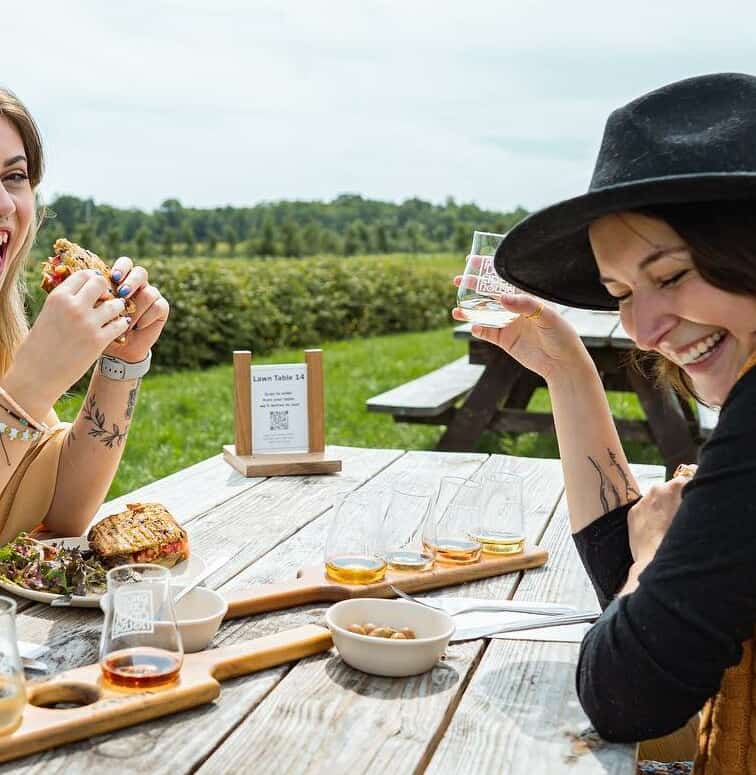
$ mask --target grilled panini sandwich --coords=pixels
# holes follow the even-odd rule
[[[90,547],[108,568],[123,564],[150,563],[171,567],[189,557],[189,547],[187,533],[162,505],[153,503],[128,504],[125,511],[107,517],[91,528],[87,537]]]
[[[53,246],[54,255],[43,264],[41,288],[49,294],[72,273],[84,269],[95,269],[101,272],[110,283],[114,294],[117,292],[118,284],[111,279],[109,267],[94,253],[80,246],[65,239],[58,239]],[[132,298],[127,298],[125,302],[125,308],[121,315],[126,316],[133,315],[136,310],[136,304]]]

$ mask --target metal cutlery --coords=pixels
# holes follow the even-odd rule
[[[72,594],[64,594],[66,595],[61,595],[54,598],[50,601],[50,605],[55,607],[60,606],[70,606],[72,603]]]
[[[33,671],[46,672],[48,671],[48,667],[46,663],[37,660],[24,657],[21,657],[21,662],[24,669]]]
[[[224,566],[228,561],[227,559],[223,559],[206,569],[197,576],[193,578],[189,584],[181,589],[175,596],[173,600],[174,605],[199,584]]]
[[[497,634],[558,626],[592,622],[600,618],[601,612],[597,611],[579,611],[572,614],[532,619],[521,619],[502,624],[493,624],[457,629],[450,640],[454,641],[473,640]]]
[[[390,589],[399,597],[433,609],[445,611],[453,616],[471,612],[511,612],[537,614],[550,617],[575,613],[574,607],[565,606],[557,606],[547,609],[533,604],[504,601],[498,603],[484,604],[476,604],[451,612],[440,606],[434,605],[427,601],[416,598],[406,593],[391,584]]]

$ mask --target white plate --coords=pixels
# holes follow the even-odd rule
[[[170,571],[174,583],[185,585],[205,570],[205,562],[199,555],[191,554],[187,560],[177,564]],[[0,578],[0,589],[30,600],[48,604],[61,595],[54,593],[31,590]],[[82,596],[72,596],[71,606],[98,608],[101,595],[93,593]],[[84,549],[89,549],[88,541],[85,537],[75,538],[53,539],[42,541],[44,543],[62,545],[68,548],[78,547]]]

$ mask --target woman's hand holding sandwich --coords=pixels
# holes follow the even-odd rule
[[[169,304],[156,287],[150,284],[147,270],[143,267],[134,265],[129,257],[120,257],[114,264],[110,275],[118,284],[118,295],[124,299],[133,299],[137,309],[132,316],[132,320],[124,342],[111,341],[104,353],[129,362],[137,362],[144,359],[164,328],[169,312]]]

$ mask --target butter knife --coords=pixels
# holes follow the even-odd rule
[[[21,661],[23,668],[32,671],[47,672],[48,668],[47,664],[38,660],[28,658],[24,657],[21,657]]]
[[[503,624],[495,624],[481,625],[476,627],[458,628],[452,636],[451,641],[454,642],[477,639],[501,633],[581,623],[592,622],[598,619],[602,612],[594,611],[582,611],[569,615],[547,616],[536,618],[519,619]]]

